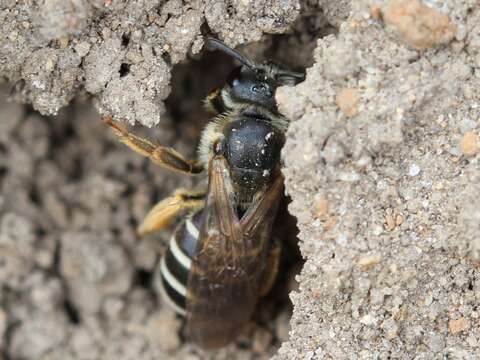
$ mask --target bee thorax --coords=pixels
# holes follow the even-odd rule
[[[282,132],[273,125],[271,121],[259,113],[243,113],[238,119],[227,124],[223,129],[226,145],[226,158],[229,163],[232,181],[240,187],[254,189],[264,184],[270,180],[270,175],[278,164],[280,159],[280,152],[284,142],[284,136]]]

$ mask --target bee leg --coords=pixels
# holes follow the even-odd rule
[[[278,272],[279,268],[281,251],[282,247],[280,241],[274,240],[268,251],[266,260],[266,264],[265,269],[262,275],[259,292],[259,297],[263,297],[269,293],[275,282]]]
[[[177,189],[173,195],[159,202],[151,209],[137,229],[137,234],[141,237],[157,231],[159,231],[170,225],[181,212],[189,210],[194,210],[199,209],[204,206],[206,193],[203,191],[194,191],[183,189]]]
[[[204,168],[202,164],[196,160],[186,160],[183,156],[173,149],[162,146],[155,145],[148,140],[137,136],[129,132],[124,128],[112,120],[112,118],[108,116],[103,118],[104,122],[111,127],[122,142],[136,152],[148,158],[156,164],[170,170],[188,174],[196,174],[202,172]]]

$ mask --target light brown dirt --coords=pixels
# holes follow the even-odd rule
[[[454,358],[473,359],[480,357],[479,304],[480,296],[480,175],[478,141],[480,121],[480,8],[477,0],[445,1],[304,1],[281,1],[199,2],[163,1],[45,0],[40,2],[7,0],[0,4],[0,75],[8,80],[0,96],[0,357],[12,359],[264,359],[412,359]],[[224,57],[202,52],[203,33],[215,33],[232,45],[257,42],[241,50],[253,57],[271,57],[298,70],[308,67],[306,81],[293,88],[282,88],[276,95],[282,112],[292,120],[283,154],[287,191],[292,199],[289,209],[298,221],[301,254],[306,261],[296,284],[294,267],[282,274],[283,288],[292,291],[293,317],[278,290],[260,309],[256,322],[237,343],[217,352],[205,354],[178,336],[183,323],[162,305],[154,286],[157,262],[171,233],[165,232],[138,242],[133,231],[151,206],[179,186],[194,187],[196,180],[164,172],[117,143],[101,123],[95,108],[131,123],[160,124],[149,130],[136,127],[136,131],[193,157],[199,132],[209,117],[198,109],[203,95],[223,81],[233,65]],[[43,114],[59,114],[48,118],[15,101],[25,102]]]

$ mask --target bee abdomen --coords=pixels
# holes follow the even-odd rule
[[[188,279],[192,261],[192,257],[195,255],[199,234],[201,211],[187,218],[176,230],[170,241],[168,249],[162,258],[160,264],[160,288],[162,296],[166,303],[172,307],[174,311],[181,315],[185,315],[186,311],[187,289]]]

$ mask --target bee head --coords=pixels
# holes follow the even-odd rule
[[[228,85],[227,91],[230,98],[233,102],[248,103],[260,105],[270,110],[276,110],[275,94],[277,87],[285,85],[294,85],[304,79],[304,74],[286,71],[271,63],[258,64],[253,62],[243,55],[216,39],[210,38],[206,42],[210,48],[219,50],[232,57],[242,65],[235,69],[230,75],[227,83]]]

